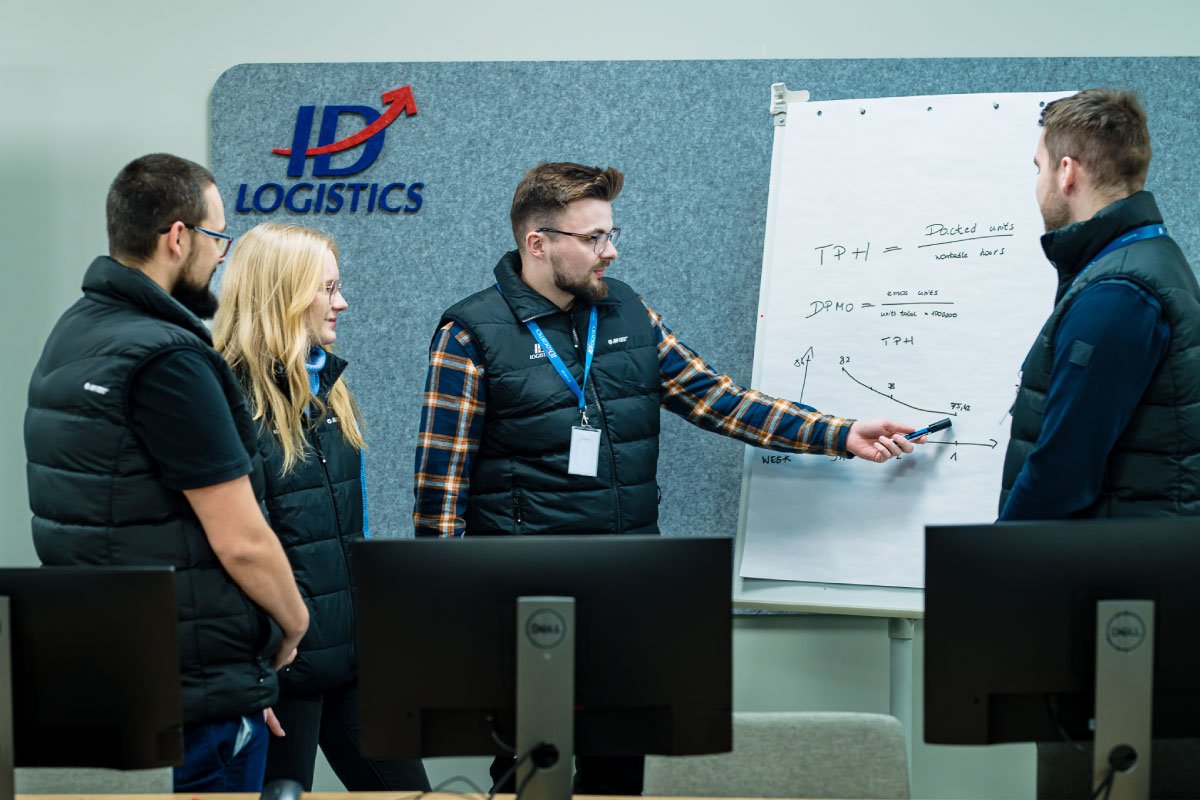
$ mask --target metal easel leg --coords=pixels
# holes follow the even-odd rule
[[[905,731],[909,771],[911,776],[913,731],[912,710],[913,673],[913,650],[914,620],[905,618],[888,618],[888,630],[890,650],[890,684],[889,707],[890,713],[900,721]]]

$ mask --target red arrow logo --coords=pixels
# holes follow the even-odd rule
[[[349,149],[366,141],[390,125],[403,111],[410,117],[418,113],[410,84],[382,93],[381,99],[387,110],[374,122],[358,132],[338,141],[322,146],[311,148],[305,151],[306,157],[329,154]],[[291,156],[291,148],[274,148],[272,153]]]

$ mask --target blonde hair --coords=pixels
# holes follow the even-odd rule
[[[220,304],[213,323],[214,346],[244,380],[254,419],[271,427],[283,451],[283,475],[307,457],[302,425],[306,409],[315,404],[315,418],[323,418],[332,408],[345,438],[356,450],[364,449],[361,414],[344,382],[339,378],[328,391],[328,407],[312,395],[304,362],[312,346],[312,334],[306,323],[307,311],[324,282],[324,259],[329,251],[338,256],[336,244],[328,234],[298,226],[262,222],[240,237],[220,280]]]

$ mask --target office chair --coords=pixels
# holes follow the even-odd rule
[[[733,752],[714,755],[673,757],[651,756],[646,759],[644,793],[649,796],[773,797],[908,799],[909,785],[905,735],[899,720],[885,715],[842,712],[789,712],[767,713],[735,712],[733,722]]]

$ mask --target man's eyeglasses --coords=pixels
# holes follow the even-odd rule
[[[591,234],[576,233],[550,228],[542,227],[544,228],[537,228],[534,232],[543,233],[554,233],[566,235],[593,242],[593,252],[598,255],[603,252],[610,241],[615,246],[618,240],[621,230],[619,227],[605,233]]]
[[[324,286],[325,291],[328,293],[329,299],[332,303],[333,297],[337,294],[342,294],[344,285],[341,280],[335,280],[337,281],[327,282]]]
[[[185,228],[195,231],[218,241],[218,245],[222,247],[221,257],[224,258],[227,254],[234,240],[233,236],[204,228],[200,226],[187,223],[183,223]],[[170,231],[170,225],[157,230],[158,235],[164,234]]]

